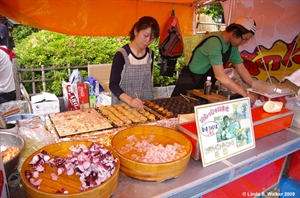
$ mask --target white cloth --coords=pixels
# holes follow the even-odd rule
[[[11,62],[8,54],[2,50],[0,50],[0,93],[6,93],[11,92],[15,90],[15,84],[13,72],[13,66],[12,62]]]
[[[300,87],[300,69],[298,69],[298,70],[290,75],[283,78],[283,79],[287,79],[291,82],[299,87]]]

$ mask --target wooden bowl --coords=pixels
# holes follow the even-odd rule
[[[154,181],[161,182],[172,178],[176,178],[184,172],[189,162],[192,149],[192,146],[190,140],[180,133],[172,129],[164,127],[158,126],[150,126],[136,126],[129,128],[123,130],[114,135],[111,143],[114,150],[118,153],[120,160],[121,164],[120,168],[121,172],[127,176],[141,180],[150,181]],[[122,153],[121,148],[128,142],[127,137],[132,135],[138,137],[154,135],[155,137],[155,141],[165,146],[168,144],[174,144],[175,142],[183,146],[186,151],[185,155],[176,160],[164,163],[146,163],[140,162],[132,158],[132,153]]]
[[[118,159],[115,171],[110,178],[100,185],[90,189],[80,192],[79,190],[81,183],[79,179],[79,175],[74,174],[70,176],[68,176],[64,173],[60,175],[57,180],[52,180],[50,174],[53,172],[57,172],[55,168],[50,168],[50,166],[46,165],[46,172],[39,175],[39,178],[42,178],[42,182],[39,189],[30,184],[25,175],[25,170],[32,169],[29,163],[35,155],[41,152],[42,149],[54,156],[64,157],[72,152],[69,149],[71,145],[75,146],[81,144],[88,146],[92,144],[92,142],[84,141],[68,141],[66,142],[62,142],[49,145],[38,150],[29,156],[24,162],[21,168],[21,177],[23,182],[23,186],[26,192],[27,198],[62,198],[60,197],[69,198],[79,198],[86,197],[90,198],[107,197],[111,197],[114,193],[116,189],[118,183],[118,179],[120,164],[120,160]],[[69,192],[68,194],[54,193],[61,188],[63,188]],[[112,150],[114,158],[118,158],[118,156],[113,150],[109,148],[104,146],[108,150]]]

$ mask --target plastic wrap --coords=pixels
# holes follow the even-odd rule
[[[235,68],[226,68],[224,71],[228,76],[230,78],[237,84],[245,89],[249,88],[250,86],[243,81],[239,75],[234,69]],[[233,92],[225,87],[221,85],[219,81],[217,81],[215,85],[220,84],[219,92],[220,91],[227,92],[229,94],[231,95],[236,93],[234,92]]]
[[[79,83],[83,82],[83,78],[81,73],[80,73],[78,69],[77,69],[73,70],[73,71],[69,78],[69,82],[74,83]]]
[[[286,102],[285,107],[293,111],[294,112],[293,125],[294,126],[298,128],[300,128],[300,96],[296,96],[294,97],[285,97]]]
[[[19,123],[19,135],[20,135],[24,138],[25,142],[25,146],[20,156],[20,162],[19,160],[18,170],[20,171],[22,165],[26,158],[35,151],[45,146],[50,144],[55,143],[55,139],[50,132],[45,129],[45,125],[43,121],[38,117],[33,117],[32,119],[22,120]]]

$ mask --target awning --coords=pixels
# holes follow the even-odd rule
[[[183,35],[194,35],[194,10],[197,3],[205,2],[207,0],[0,0],[0,14],[5,16],[21,24],[33,27],[52,31],[71,35],[94,36],[127,36],[134,23],[142,16],[151,16],[156,18],[162,29],[162,27],[174,8],[175,14],[178,18],[181,29]]]

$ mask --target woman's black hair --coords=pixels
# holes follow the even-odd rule
[[[151,29],[151,36],[153,35],[156,40],[159,37],[160,31],[158,23],[153,17],[147,16],[145,16],[141,18],[136,22],[129,33],[130,39],[130,41],[134,40],[135,36],[134,32],[136,28],[137,33],[138,32],[140,32],[142,30],[146,29],[150,27]]]

